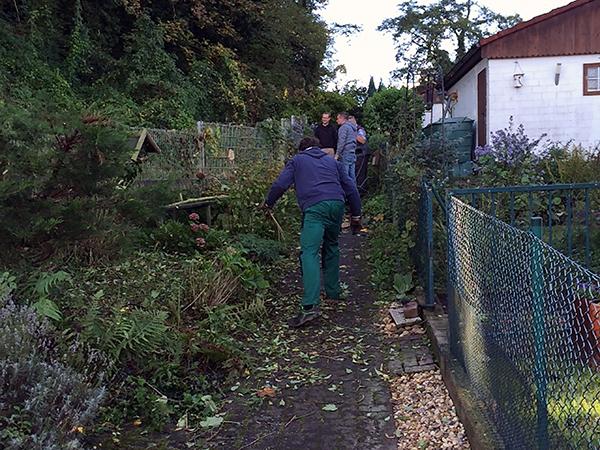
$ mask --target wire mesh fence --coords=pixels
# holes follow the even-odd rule
[[[485,405],[488,413],[508,449],[599,449],[600,442],[600,278],[529,232],[518,229],[451,196],[448,201],[448,247],[450,307],[449,312],[451,350],[464,367],[472,388]]]
[[[148,133],[160,149],[160,153],[148,155],[142,163],[138,165],[137,181],[146,184],[169,180],[182,188],[189,189],[193,188],[199,181],[195,174],[205,166],[203,151],[199,143],[197,133],[192,130],[176,130],[148,129]]]
[[[176,130],[150,129],[146,131],[161,152],[146,155],[138,166],[137,181],[145,184],[163,181],[168,181],[185,190],[200,190],[205,186],[207,177],[218,180],[228,176],[240,165],[274,161],[283,161],[290,149],[296,147],[299,141],[306,131],[306,120],[300,116],[278,121],[267,120],[254,126],[231,124],[198,122],[197,129]]]
[[[533,216],[542,217],[545,224],[542,237],[545,242],[593,271],[600,271],[600,183],[580,183],[578,184],[559,184],[524,186],[513,186],[490,188],[476,188],[452,190],[452,194],[459,197],[478,209],[502,220],[520,229],[528,229]]]
[[[548,244],[594,272],[600,271],[600,183],[559,184],[543,185],[465,188],[444,190],[425,178],[421,182],[417,221],[417,231],[414,262],[421,284],[425,287],[429,304],[436,298],[444,303],[444,293],[446,289],[446,269],[445,265],[447,241],[446,222],[446,193],[459,198],[472,206],[521,230],[528,230],[533,216],[541,217],[545,225],[542,230],[541,238]]]

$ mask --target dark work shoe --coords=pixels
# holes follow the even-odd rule
[[[320,316],[320,309],[318,306],[314,306],[314,307],[308,310],[303,310],[296,316],[288,320],[288,324],[290,327],[297,328],[302,326],[311,321],[312,321]]]

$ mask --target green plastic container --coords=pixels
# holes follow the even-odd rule
[[[459,117],[455,118],[446,118],[428,125],[424,129],[425,136],[436,134],[438,137],[442,135],[442,129],[445,140],[451,145],[454,150],[454,159],[457,161],[458,165],[452,169],[454,176],[467,176],[469,164],[465,164],[472,161],[474,145],[474,120],[464,117]]]

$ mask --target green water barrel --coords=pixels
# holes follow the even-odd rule
[[[454,151],[454,157],[460,167],[455,167],[453,173],[457,176],[466,176],[469,171],[470,164],[465,164],[472,161],[474,145],[474,120],[466,117],[455,117],[453,118],[446,118],[428,125],[424,129],[425,136],[430,136],[434,133],[439,139],[442,135],[442,130],[445,139]]]

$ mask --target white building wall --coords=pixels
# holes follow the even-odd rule
[[[430,124],[435,122],[442,118],[443,105],[440,103],[435,103],[430,110],[425,111],[423,115],[422,126],[423,128]]]
[[[455,84],[447,89],[448,94],[456,93],[458,95],[457,102],[452,111],[452,117],[467,117],[476,121],[477,121],[477,84],[478,74],[484,69],[488,68],[488,59],[483,59]]]
[[[488,74],[488,133],[506,128],[512,115],[516,126],[523,124],[527,135],[535,139],[546,132],[550,140],[565,143],[572,142],[588,148],[600,143],[600,96],[583,96],[583,64],[600,62],[600,55],[576,55],[566,56],[527,58],[514,60],[490,60]],[[520,67],[525,75],[522,79],[523,87],[514,88],[513,74],[515,69],[515,61],[519,63]],[[562,63],[559,84],[555,86],[555,73],[557,63]],[[476,96],[476,87],[471,90]]]

